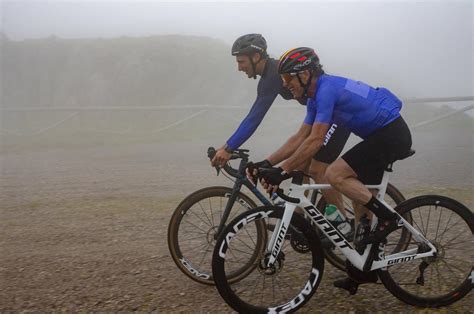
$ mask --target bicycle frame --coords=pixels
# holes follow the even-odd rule
[[[242,158],[239,165],[238,171],[234,176],[236,179],[230,196],[223,213],[221,221],[219,223],[218,229],[214,236],[215,240],[221,234],[224,228],[230,214],[230,212],[234,204],[243,185],[247,187],[262,203],[264,205],[271,205],[271,203],[257,188],[245,175],[245,169],[248,163],[248,159]]]
[[[430,248],[430,252],[417,253],[418,249],[412,249],[386,256],[381,256],[381,260],[375,261],[368,258],[372,248],[372,244],[367,245],[363,253],[359,254],[341,233],[337,228],[333,227],[319,210],[308,200],[304,194],[305,190],[321,190],[332,189],[332,186],[328,184],[297,184],[293,182],[290,186],[283,216],[275,228],[267,247],[267,252],[272,252],[268,262],[268,266],[273,265],[280,252],[282,242],[286,234],[296,207],[302,208],[305,216],[326,235],[335,246],[337,246],[346,257],[358,270],[367,271],[383,268],[392,265],[409,261],[416,259],[434,256],[437,252],[436,248],[417,230],[401,216],[398,225],[409,230],[417,241],[425,244]],[[389,170],[384,172],[381,184],[377,185],[365,185],[369,189],[378,189],[377,198],[379,200],[393,212],[396,212],[391,206],[384,201],[384,198],[389,178]],[[375,215],[372,221],[372,228],[376,225],[377,219]]]

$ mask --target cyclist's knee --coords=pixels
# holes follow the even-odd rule
[[[344,180],[346,176],[343,170],[337,162],[334,162],[328,166],[325,172],[325,180],[331,184],[331,185],[336,186],[340,185]]]
[[[343,178],[339,173],[335,172],[328,168],[328,169],[325,174],[325,180],[330,184],[334,186],[336,186],[343,182]]]

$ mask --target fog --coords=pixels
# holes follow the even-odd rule
[[[268,41],[270,55],[277,57],[289,48],[297,46],[309,46],[315,48],[328,72],[356,78],[375,85],[383,85],[406,97],[473,96],[473,1],[325,1],[285,2],[257,1],[247,2],[213,1],[209,2],[187,1],[174,2],[140,1],[2,1],[2,30],[10,39],[41,38],[53,35],[62,38],[108,38],[124,36],[136,37],[166,34],[198,35],[221,39],[230,45],[239,35],[252,32],[262,33]]]
[[[187,162],[194,167],[199,163],[202,173],[210,174],[204,153],[208,145],[220,146],[237,127],[255,97],[256,82],[237,72],[234,59],[230,54],[230,47],[237,36],[252,32],[262,33],[267,39],[270,55],[276,57],[289,48],[302,45],[314,47],[328,73],[346,76],[391,89],[402,99],[473,96],[473,1],[320,1],[288,2],[254,1],[250,2],[212,1],[208,2],[188,1],[173,2],[151,1],[2,1],[1,30],[8,39],[8,58],[2,58],[3,95],[2,106],[9,109],[2,112],[2,152],[31,154],[48,149],[63,149],[75,156],[74,149],[121,146],[141,144],[143,150],[159,150],[157,161],[167,166]],[[413,184],[434,183],[446,180],[451,184],[472,187],[473,155],[473,109],[466,114],[439,121],[427,127],[413,129],[415,146],[420,148],[415,172],[406,169],[402,176]],[[253,152],[254,158],[263,158],[299,125],[304,115],[303,108],[283,109],[280,104],[288,104],[279,98],[255,135],[244,145]],[[406,103],[402,112],[408,122],[412,126],[448,113],[444,102],[430,108],[416,103]],[[100,108],[110,106],[177,106],[176,110],[112,111],[79,110],[87,106]],[[3,171],[15,177],[27,168],[4,162]],[[130,165],[112,150],[106,162],[120,161],[115,168],[123,170]],[[15,107],[36,107],[54,107],[47,111],[16,111]],[[211,104],[215,109],[197,108],[190,110],[185,106]],[[451,107],[472,105],[472,101],[449,103]],[[50,174],[51,169],[44,160],[38,167]],[[189,181],[189,191],[194,190],[196,181]],[[193,52],[200,57],[195,60],[189,57]],[[80,108],[63,111],[53,108]],[[174,146],[171,150],[160,148],[168,145]],[[229,105],[241,107],[234,111]]]

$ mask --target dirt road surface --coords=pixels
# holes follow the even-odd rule
[[[172,212],[182,198],[193,191],[209,185],[230,184],[226,179],[215,176],[206,162],[190,168],[191,157],[183,157],[179,165],[170,157],[164,156],[159,146],[144,145],[136,148],[98,148],[70,150],[40,150],[32,152],[3,153],[2,158],[0,237],[0,312],[131,312],[227,313],[232,311],[223,301],[214,287],[201,285],[190,280],[178,271],[170,257],[166,240],[167,225]],[[356,296],[351,296],[332,287],[332,281],[344,275],[326,263],[323,281],[317,293],[301,312],[357,312],[386,311],[409,312],[418,310],[398,301],[380,285],[362,286]],[[473,201],[471,189],[437,189],[443,194],[457,198],[472,209]],[[472,293],[444,311],[471,312],[474,305],[474,298]],[[402,190],[405,194],[420,194],[416,189]]]

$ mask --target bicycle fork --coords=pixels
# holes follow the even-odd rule
[[[230,212],[236,200],[241,189],[242,183],[242,182],[239,178],[235,183],[228,201],[225,208],[216,233],[214,235],[214,240],[217,240],[218,237],[222,232],[225,227],[230,214]]]
[[[284,240],[289,228],[290,224],[296,205],[287,202],[285,209],[282,219],[278,222],[274,229],[274,231],[270,240],[267,247],[267,250],[270,254],[269,258],[266,264],[267,268],[273,266],[276,260],[280,253]]]

